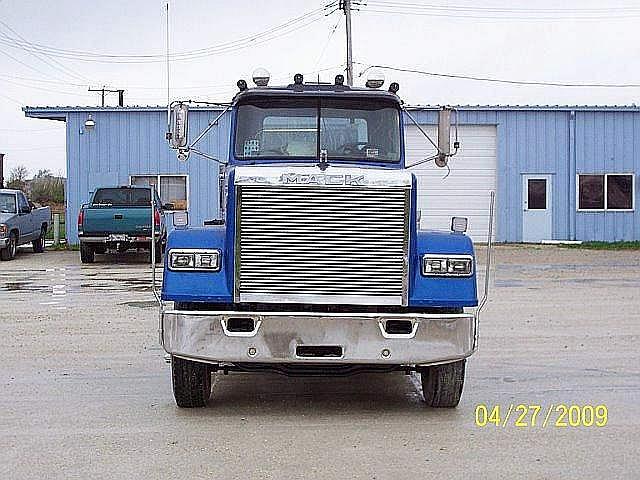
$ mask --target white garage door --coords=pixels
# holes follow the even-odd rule
[[[489,192],[496,189],[496,126],[465,125],[459,127],[459,138],[461,145],[457,155],[450,158],[449,165],[451,170],[446,179],[447,169],[438,167],[432,161],[411,169],[418,179],[418,208],[422,213],[420,228],[431,229],[450,230],[451,216],[463,216],[469,219],[469,233],[475,242],[486,242],[488,231],[489,205]],[[435,150],[414,125],[407,125],[405,129],[406,163],[410,165],[433,154]],[[437,139],[437,126],[426,126],[425,130],[433,139]]]

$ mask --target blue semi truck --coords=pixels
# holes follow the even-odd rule
[[[221,188],[221,219],[190,227],[184,215],[174,218],[175,229],[168,235],[160,303],[160,341],[170,357],[174,397],[180,408],[205,406],[211,395],[211,373],[275,371],[286,375],[349,375],[361,372],[419,372],[425,401],[431,407],[456,407],[463,389],[466,359],[476,350],[479,308],[474,250],[464,218],[453,218],[451,232],[421,231],[416,203],[416,179],[405,164],[402,105],[395,82],[385,91],[378,80],[367,80],[367,88],[348,87],[340,74],[333,84],[306,84],[299,73],[290,86],[270,87],[265,76],[254,77],[255,89],[240,80],[238,93],[222,114],[231,110],[231,131],[229,159],[218,159],[196,149],[196,144],[217,121],[188,143],[188,102],[175,102],[169,106],[169,142],[183,162],[195,152],[221,164]],[[436,153],[427,159],[444,166],[452,152],[449,143],[450,109],[440,113],[440,130]]]

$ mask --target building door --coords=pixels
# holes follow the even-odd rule
[[[548,175],[524,175],[523,178],[523,242],[538,243],[544,240],[548,240],[552,239],[552,203],[551,199],[552,185],[552,176]]]
[[[449,231],[452,216],[460,216],[467,217],[469,221],[468,233],[475,242],[487,242],[490,197],[488,191],[496,189],[496,163],[497,130],[495,125],[462,125],[458,128],[461,147],[457,155],[450,159],[450,171],[436,166],[434,162],[427,162],[410,170],[415,173],[417,180],[417,207],[421,212],[420,228]],[[418,129],[412,124],[405,124],[406,164],[411,165],[433,154],[433,148]],[[437,138],[437,126],[425,125],[425,130],[433,138]]]

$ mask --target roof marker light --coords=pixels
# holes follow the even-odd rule
[[[248,89],[246,80],[241,79],[237,81],[237,86],[241,92]]]
[[[298,85],[302,85],[303,81],[303,75],[299,73],[298,73],[294,75],[294,84]]]
[[[339,74],[335,76],[335,85],[338,86],[343,86],[344,84],[344,76],[341,74]]]
[[[270,79],[270,73],[264,68],[260,67],[255,69],[252,75],[252,78],[255,85],[259,87],[267,87]]]
[[[366,87],[375,89],[380,88],[384,84],[385,78],[383,72],[379,70],[375,69],[370,71],[366,81]]]

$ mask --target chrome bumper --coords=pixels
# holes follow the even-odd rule
[[[161,341],[167,353],[181,357],[213,363],[310,363],[420,365],[443,363],[459,360],[470,356],[476,349],[477,317],[470,313],[452,314],[425,314],[333,313],[268,312],[192,311],[166,310],[160,313]],[[299,357],[297,351],[299,346],[338,346],[342,348],[342,355],[337,357]],[[254,319],[254,332],[228,332],[227,320],[232,317],[250,317]],[[407,320],[413,322],[411,333],[390,334],[385,331],[384,325],[387,320]]]
[[[7,237],[4,237],[0,238],[0,249],[6,248],[8,246],[9,242],[9,238]]]
[[[131,236],[126,234],[124,235],[114,235],[94,237],[83,236],[79,236],[80,243],[116,243],[120,242],[137,243],[141,243],[146,242],[151,243],[153,237],[140,235],[141,236]],[[156,232],[156,238],[160,237],[160,232]]]

